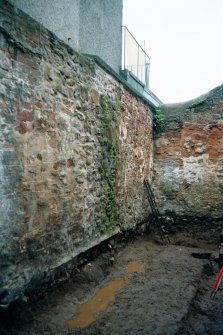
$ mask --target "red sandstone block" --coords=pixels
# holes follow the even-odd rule
[[[30,132],[31,130],[29,126],[28,128],[28,125],[24,122],[20,122],[19,125],[16,126],[15,129],[16,130],[21,134],[25,134],[26,132]]]
[[[23,122],[29,121],[30,123],[33,119],[33,113],[31,112],[21,112],[17,114],[17,119],[20,121],[25,121]]]

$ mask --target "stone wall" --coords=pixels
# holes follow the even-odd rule
[[[152,153],[152,142],[151,138],[152,116],[149,106],[135,96],[113,77],[91,60],[82,57],[35,21],[5,1],[0,1],[0,74],[1,78],[0,91],[0,181],[0,264],[0,305],[7,306],[11,301],[21,298],[34,286],[43,282],[54,269],[71,260],[77,255],[122,230],[133,228],[146,217],[148,207],[144,203],[143,179],[151,175]]]
[[[157,134],[154,147],[155,152],[154,163],[154,185],[162,212],[182,216],[191,216],[207,218],[218,218],[223,217],[223,86],[220,86],[209,93],[195,100],[180,104],[166,105],[162,106],[162,110],[166,123],[161,133]]]

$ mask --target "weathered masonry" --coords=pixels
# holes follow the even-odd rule
[[[160,211],[168,216],[178,216],[192,220],[196,217],[220,219],[223,215],[223,85],[200,98],[186,103],[160,106],[166,122],[162,131],[156,134],[154,142],[152,137],[153,123],[153,105],[136,92],[110,68],[98,59],[94,61],[79,54],[34,20],[4,0],[0,0],[0,276],[0,306],[5,307],[15,300],[22,298],[53,276],[60,267],[70,262],[78,255],[121,231],[133,229],[147,218],[149,209],[143,186],[144,179],[152,179]]]
[[[0,304],[5,307],[12,301],[22,297],[33,287],[47,279],[55,269],[71,260],[77,255],[122,230],[134,227],[146,217],[148,207],[144,206],[143,179],[151,175],[152,157],[152,116],[150,106],[93,61],[81,56],[38,23],[5,1],[1,1],[0,16],[0,30],[1,34],[0,69],[1,80],[0,87],[0,129],[0,249],[1,274],[0,283]]]
[[[214,218],[218,219],[223,217],[223,86],[220,86],[200,98],[181,104],[165,105],[160,109],[164,112],[165,122],[164,130],[159,135],[155,141],[154,148],[155,153],[154,160],[154,183],[162,212],[172,216],[176,216],[190,217],[193,221],[193,217],[208,218]]]

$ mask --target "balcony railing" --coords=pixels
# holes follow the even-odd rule
[[[123,49],[122,58],[122,69],[130,71],[136,78],[144,84],[146,89],[149,89],[149,73],[150,59],[143,48],[141,47],[134,37],[130,32],[127,27],[123,26],[122,29],[123,36],[122,40],[123,42],[123,46],[122,51]]]

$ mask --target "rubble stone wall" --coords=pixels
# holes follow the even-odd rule
[[[193,101],[181,104],[165,105],[161,107],[165,120],[165,126],[161,133],[157,134],[154,144],[154,186],[159,203],[162,212],[172,215],[207,218],[219,218],[223,217],[223,86],[220,86],[207,94]]]
[[[152,114],[148,105],[133,94],[107,72],[90,59],[84,58],[78,54],[35,21],[5,1],[1,1],[0,14],[0,109],[0,249],[0,304],[5,307],[12,301],[22,297],[34,286],[45,280],[51,271],[70,260],[77,255],[122,230],[133,228],[144,219],[148,213],[148,208],[144,202],[143,179],[151,175],[152,155]]]

